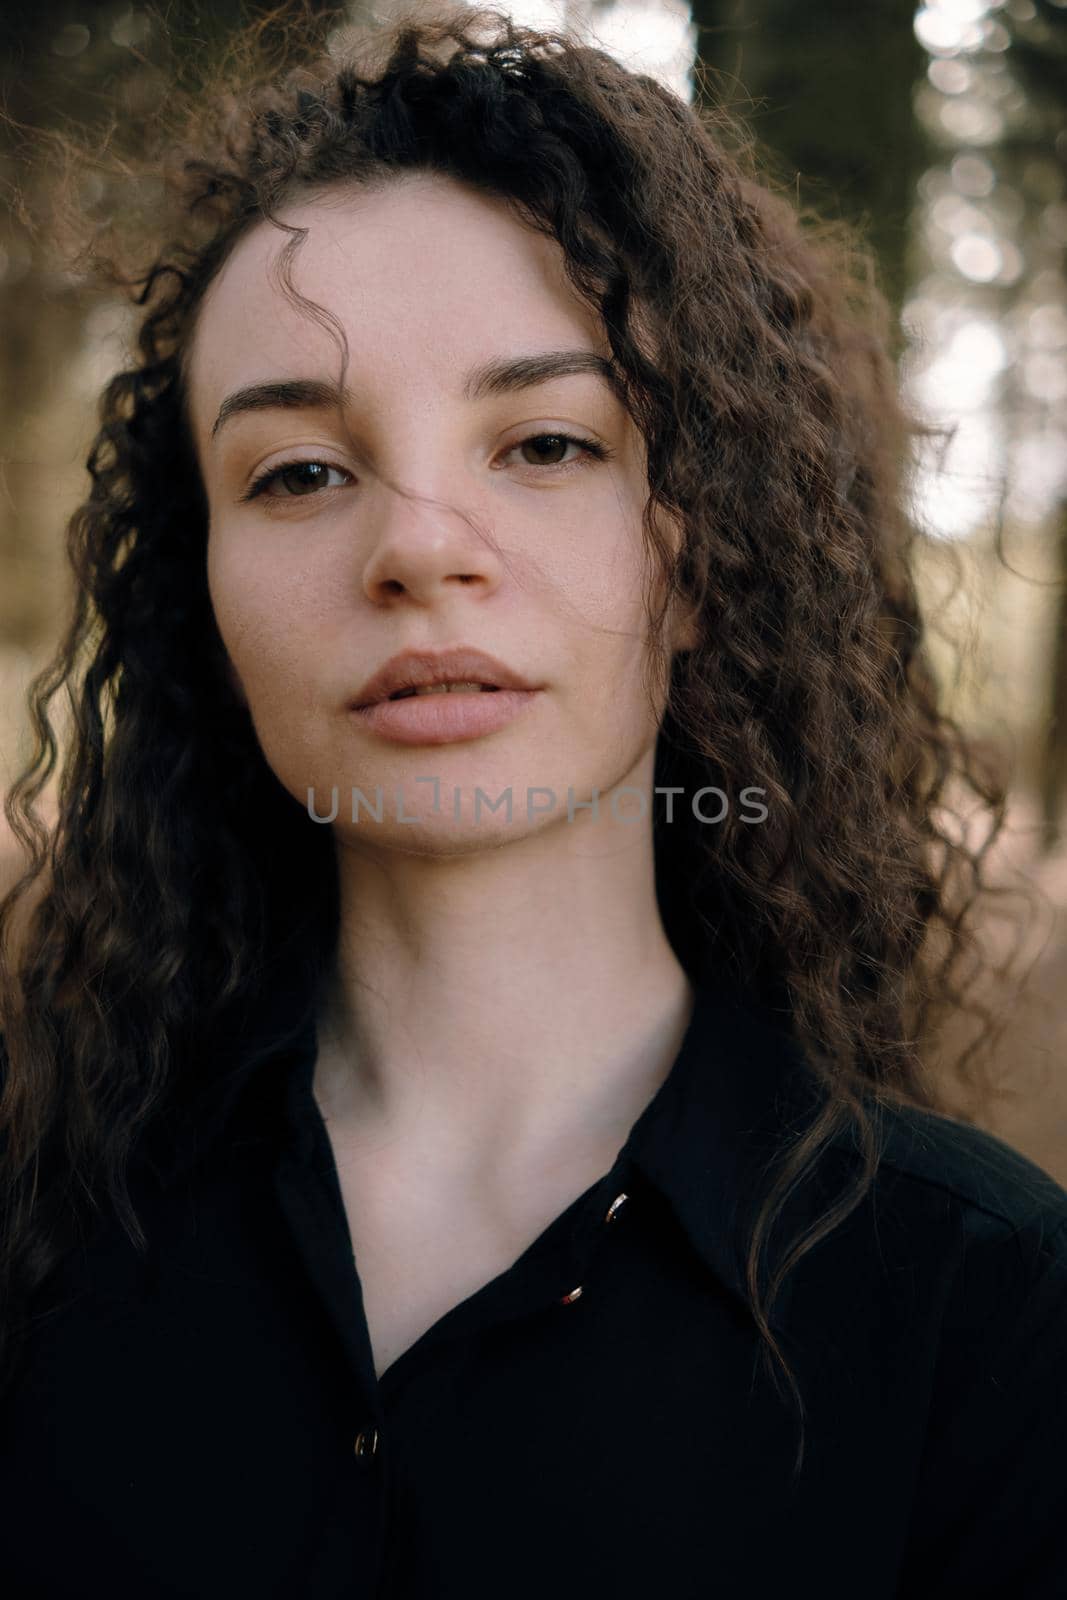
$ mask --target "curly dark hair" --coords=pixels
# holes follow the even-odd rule
[[[747,1287],[764,1346],[803,1403],[766,1316],[786,1272],[861,1201],[881,1159],[882,1110],[908,1105],[949,1117],[919,1048],[944,1015],[977,1005],[972,913],[983,886],[983,856],[1003,819],[1004,783],[939,706],[911,565],[917,533],[905,510],[904,473],[916,423],[898,397],[888,310],[866,253],[841,229],[818,225],[760,176],[742,123],[712,102],[698,108],[565,29],[533,31],[494,9],[421,5],[388,23],[322,36],[325,19],[290,5],[238,32],[206,88],[175,85],[144,149],[121,171],[158,180],[148,205],[97,231],[88,253],[95,270],[142,306],[134,360],[107,382],[88,465],[92,488],[68,525],[75,602],[61,645],[29,691],[36,749],[5,805],[31,863],[0,905],[7,1076],[2,1099],[2,1360],[10,1378],[38,1291],[85,1217],[106,1196],[138,1251],[147,1246],[127,1185],[127,1161],[142,1130],[176,1106],[184,1074],[224,1017],[259,992],[266,970],[311,944],[328,961],[337,919],[333,841],[277,783],[228,684],[205,574],[208,514],[186,415],[183,361],[199,305],[239,238],[297,192],[421,171],[448,175],[506,203],[525,224],[559,243],[573,288],[600,317],[648,456],[646,536],[664,581],[654,643],[672,596],[698,611],[700,641],[672,660],[669,702],[657,745],[656,785],[763,787],[769,815],[757,828],[730,814],[715,828],[684,816],[655,833],[657,889],[668,939],[691,976],[716,972],[783,1021],[824,1093],[818,1114],[778,1165],[751,1232]],[[863,1156],[854,1182],[764,1275],[768,1235],[787,1198],[844,1128]],[[33,809],[58,755],[48,704],[65,687],[74,711],[54,830]],[[972,847],[949,822],[959,794],[989,815],[986,842]],[[656,508],[683,518],[685,541],[676,556],[657,533]]]

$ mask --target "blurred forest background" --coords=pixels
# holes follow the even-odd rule
[[[1026,982],[999,1050],[1007,1096],[981,1114],[981,1121],[1067,1183],[1067,304],[1067,0],[700,0],[690,8],[679,0],[516,0],[516,20],[548,24],[565,15],[629,64],[657,75],[688,99],[724,98],[746,119],[776,177],[822,216],[852,222],[871,245],[893,315],[901,380],[915,408],[948,430],[914,459],[913,512],[923,533],[918,568],[944,697],[961,722],[1008,759],[1015,779],[1008,828],[991,858],[991,878],[1009,891],[987,915],[983,936],[991,952],[1009,952],[1019,917],[1030,919],[1011,971]],[[100,389],[130,348],[131,309],[60,265],[22,213],[47,209],[47,174],[18,125],[41,130],[151,116],[165,82],[156,15],[121,0],[9,0],[0,17],[2,215],[0,224],[0,793],[8,788],[31,750],[26,688],[51,652],[69,599],[65,523],[89,487],[85,465]],[[164,0],[159,11],[187,73],[212,60],[234,28],[267,8],[245,0]],[[104,176],[86,172],[83,203],[101,215],[118,202]],[[0,816],[0,890],[16,875],[19,860],[7,823]],[[368,8],[355,1],[351,21],[390,14],[389,0]]]

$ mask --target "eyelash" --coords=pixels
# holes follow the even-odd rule
[[[302,466],[322,466],[334,471],[342,472],[347,471],[323,459],[309,457],[290,460],[268,469],[255,478],[248,488],[239,498],[243,504],[266,493],[268,486],[287,472]],[[549,440],[574,444],[586,451],[588,457],[598,461],[608,460],[615,452],[598,441],[573,434],[557,431],[549,431],[528,436],[516,442],[512,449],[516,450],[524,444]],[[589,461],[576,460],[570,462],[550,464],[541,468],[534,467],[533,471],[554,472],[566,472],[588,465]],[[313,498],[315,490],[303,495],[268,496],[274,498],[299,500]]]

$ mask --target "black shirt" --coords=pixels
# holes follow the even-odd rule
[[[889,1145],[871,1195],[801,1260],[770,1321],[800,1388],[806,1414],[803,1469],[792,1477],[799,1436],[795,1405],[767,1376],[743,1288],[745,1229],[775,1150],[796,1135],[816,1104],[793,1044],[769,1020],[705,985],[672,1072],[636,1122],[611,1171],[576,1198],[508,1269],[446,1314],[377,1379],[331,1145],[311,1089],[317,1037],[308,1004],[280,993],[233,1054],[191,1131],[143,1146],[131,1190],[151,1248],[140,1260],[113,1219],[68,1257],[39,1309],[22,1378],[0,1407],[0,1581],[9,1599],[106,1594],[114,1600],[420,1597],[430,1600],[671,1597],[820,1595],[821,1600],[1064,1600],[1067,1576],[1067,1192],[994,1136],[921,1112],[892,1114]],[[842,1194],[859,1156],[843,1137],[813,1183],[794,1192],[780,1242]]]

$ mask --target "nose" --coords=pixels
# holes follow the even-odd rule
[[[363,591],[377,606],[405,599],[425,606],[462,587],[488,595],[499,584],[502,566],[491,539],[480,533],[472,516],[453,501],[380,484],[381,502],[375,527],[376,538],[363,570]]]

